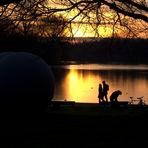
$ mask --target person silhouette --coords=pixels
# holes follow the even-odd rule
[[[106,100],[104,101],[108,102],[108,98],[107,94],[108,96],[109,85],[104,81],[102,81],[103,87],[103,100]],[[105,98],[106,99],[104,99],[104,98]]]
[[[118,104],[118,99],[117,99],[120,94],[121,96],[122,92],[119,90],[117,90],[113,92],[110,96],[110,101],[112,106],[117,106]]]
[[[104,102],[103,97],[103,91],[102,84],[99,83],[98,92],[98,97],[99,103],[100,103]]]

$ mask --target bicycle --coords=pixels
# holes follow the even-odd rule
[[[138,104],[141,105],[146,105],[145,100],[141,99],[145,96],[140,96],[142,97],[137,97],[138,101],[139,100]]]
[[[136,103],[133,102],[138,102],[137,105],[146,105],[145,100],[143,100],[144,96],[138,97],[136,99],[132,99],[135,98],[130,96],[129,98],[130,98],[129,104],[131,105]]]

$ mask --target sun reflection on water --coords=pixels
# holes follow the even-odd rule
[[[94,75],[91,74],[91,72],[87,73],[87,74],[83,71],[79,71],[79,72],[75,69],[70,69],[69,74],[68,74],[66,79],[67,85],[66,83],[67,88],[66,95],[68,99],[69,97],[71,101],[82,102],[98,102],[97,97],[98,90],[97,92],[98,83],[102,81],[101,80],[99,77],[100,76],[94,78]],[[96,81],[97,80],[99,81]]]

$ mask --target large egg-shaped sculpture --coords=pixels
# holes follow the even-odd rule
[[[48,103],[53,97],[54,91],[54,77],[52,72],[51,69],[48,64],[46,64],[44,60],[37,56],[33,54],[24,52],[6,52],[0,54],[0,110],[7,111],[14,111],[14,110],[19,112],[22,111],[26,112],[35,111],[39,111],[43,110]]]

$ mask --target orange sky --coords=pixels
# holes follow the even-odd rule
[[[83,20],[85,23],[82,24],[78,23],[73,23],[72,26],[72,32],[75,38],[76,37],[98,37],[98,34],[99,34],[99,37],[111,37],[113,34],[113,25],[104,25],[106,26],[100,25],[99,24],[98,29],[94,30],[94,24],[92,28],[92,26],[86,23],[87,21],[88,20],[84,19]],[[117,25],[114,29],[114,34],[116,34],[118,36],[124,37],[126,35],[127,29],[126,27],[122,27],[122,28]],[[69,20],[73,18],[78,12],[75,10],[71,10],[73,11],[65,12],[61,12],[62,16],[68,19]],[[110,11],[107,12],[102,14],[105,16],[109,18],[115,18],[115,14]],[[51,7],[53,7],[57,8],[62,7],[58,4],[52,4],[54,3],[50,0],[49,1],[48,5]],[[82,16],[78,16],[72,21],[76,22],[80,22],[82,19]],[[142,31],[141,23],[135,22],[139,27],[137,28],[141,28]],[[147,32],[142,32],[141,30],[140,36],[144,36],[145,35],[147,37],[145,34]],[[136,27],[135,23],[133,27],[134,29],[134,33],[137,30]],[[69,34],[69,30],[67,30],[67,36],[71,36]],[[130,25],[133,25],[133,23],[132,21]],[[129,23],[130,23],[130,21],[126,21]],[[56,2],[58,1],[52,0]],[[98,32],[98,33],[97,35],[96,32]],[[126,18],[127,20],[126,16],[124,19]]]

